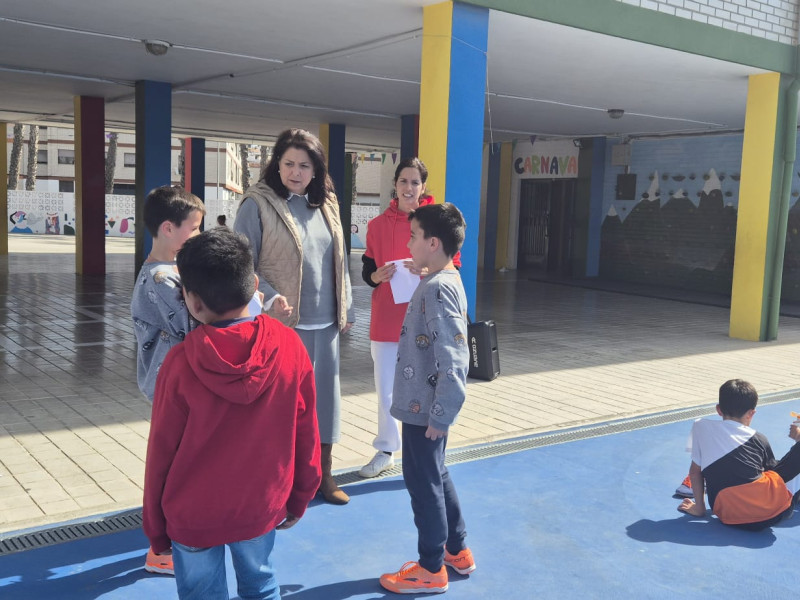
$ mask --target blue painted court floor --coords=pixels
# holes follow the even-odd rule
[[[671,496],[687,472],[690,459],[684,449],[692,419],[550,445],[451,465],[450,469],[460,495],[468,529],[468,541],[479,568],[468,577],[450,573],[449,599],[670,598],[786,598],[796,595],[800,549],[800,514],[774,528],[755,533],[728,528],[711,517],[700,519],[677,513],[678,500]],[[416,558],[416,536],[409,502],[401,477],[391,477],[347,486],[353,500],[343,508],[315,502],[295,529],[279,533],[274,555],[283,597],[292,600],[351,600],[395,597],[378,586],[378,576]],[[148,543],[139,529],[0,556],[0,597],[4,600],[51,599],[176,599],[174,578],[146,573],[142,567]],[[800,401],[761,405],[752,424],[768,436],[778,457],[789,448],[790,411],[800,410]],[[236,598],[235,581],[229,561],[230,595]]]

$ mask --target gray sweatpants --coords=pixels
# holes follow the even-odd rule
[[[337,325],[333,324],[323,329],[295,329],[308,352],[314,372],[317,397],[317,411],[321,444],[330,444],[338,442],[340,437],[340,412],[341,398],[339,372],[340,359],[339,344],[339,331]]]

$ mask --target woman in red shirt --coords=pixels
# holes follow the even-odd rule
[[[387,209],[368,223],[366,248],[363,258],[362,277],[367,284],[374,288],[372,295],[370,330],[371,352],[374,364],[374,375],[378,401],[378,433],[372,444],[377,452],[370,462],[358,472],[363,477],[374,477],[393,466],[394,462],[393,453],[401,449],[400,429],[397,422],[389,413],[392,402],[392,392],[399,336],[408,303],[395,303],[391,287],[389,283],[398,268],[392,261],[405,259],[404,264],[412,273],[422,276],[426,274],[414,268],[407,245],[410,238],[410,225],[408,214],[417,208],[434,202],[433,196],[426,194],[427,169],[422,161],[417,158],[404,158],[397,166],[394,179],[395,195]],[[457,267],[461,265],[459,252],[453,260]]]

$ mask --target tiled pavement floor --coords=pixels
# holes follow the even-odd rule
[[[107,240],[107,277],[76,277],[71,238],[11,235],[9,256],[0,260],[0,533],[140,506],[150,408],[135,383],[135,343],[129,313],[129,299],[134,279],[132,240]],[[479,282],[477,318],[497,321],[502,375],[493,382],[469,381],[467,402],[448,442],[453,447],[683,407],[713,403],[720,383],[735,376],[751,380],[762,393],[800,388],[800,319],[782,317],[778,342],[749,343],[728,338],[728,309],[533,281],[507,273]],[[370,445],[376,429],[375,400],[368,335],[370,291],[360,280],[360,254],[350,258],[358,323],[342,342],[343,439],[334,452],[336,469],[359,467],[375,453]]]

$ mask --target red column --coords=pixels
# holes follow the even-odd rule
[[[104,102],[103,98],[81,96],[74,99],[75,125],[75,193],[76,215],[76,273],[86,275],[105,275],[105,153]]]

